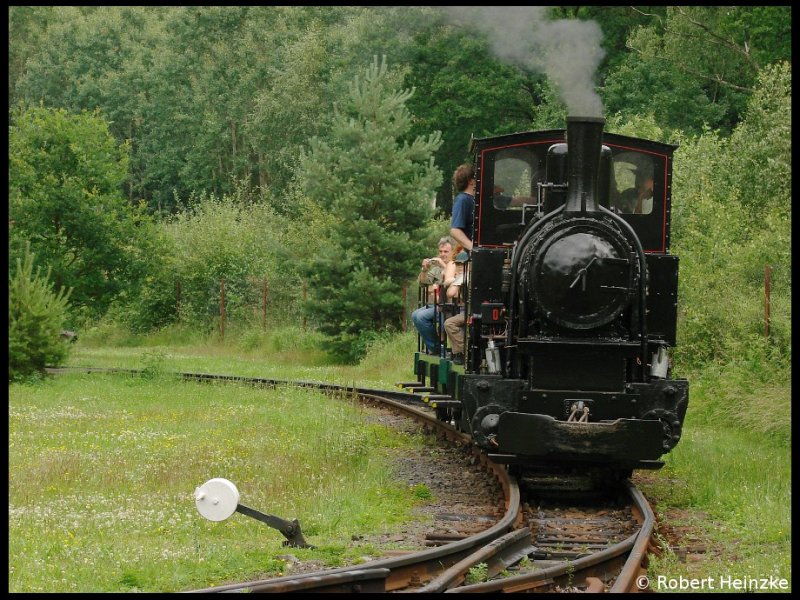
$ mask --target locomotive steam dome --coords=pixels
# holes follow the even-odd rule
[[[523,274],[526,299],[531,313],[543,313],[546,318],[562,326],[574,329],[591,329],[607,324],[618,316],[629,304],[633,289],[633,268],[630,249],[623,237],[603,222],[574,218],[566,220],[542,235],[527,248]]]

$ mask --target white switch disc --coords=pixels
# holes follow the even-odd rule
[[[197,509],[204,518],[213,521],[222,521],[228,518],[235,512],[238,505],[240,496],[238,490],[234,484],[225,478],[212,478],[194,491],[194,495]]]

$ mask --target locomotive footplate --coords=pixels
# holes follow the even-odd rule
[[[559,421],[548,415],[523,413],[508,411],[499,415],[496,440],[498,444],[497,452],[501,453],[545,458],[549,455],[560,457],[570,456],[580,460],[600,460],[623,463],[657,460],[664,452],[662,424],[657,420],[621,419],[604,422],[571,422]]]
[[[460,379],[464,373],[464,366],[454,364],[452,360],[435,355],[418,352],[414,354],[414,372],[418,378],[419,383],[413,384],[420,387],[416,391],[424,393],[421,388],[426,387],[430,392],[449,396],[457,400],[460,400]]]

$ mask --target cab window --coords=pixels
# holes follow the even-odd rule
[[[493,208],[499,210],[514,210],[521,211],[523,204],[535,204],[537,196],[537,183],[540,179],[539,156],[530,148],[507,148],[497,151],[494,157],[494,173],[491,197]]]
[[[536,203],[537,189],[536,185],[539,180],[539,156],[530,148],[505,148],[494,154],[494,177],[491,192],[493,209],[502,210],[522,210],[522,204],[532,204]]]
[[[656,171],[653,157],[644,153],[632,151],[627,151],[614,155],[613,172],[615,186],[612,185],[612,207],[622,214],[651,214],[653,209],[654,184]]]
[[[524,226],[523,219],[530,220],[535,212],[538,194],[538,185],[545,178],[545,158],[547,149],[552,142],[529,144],[488,149],[482,153],[483,166],[480,205],[478,209],[477,242],[482,245],[500,245],[513,243]]]

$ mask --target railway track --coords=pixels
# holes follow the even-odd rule
[[[493,462],[471,442],[470,438],[451,425],[438,419],[424,390],[408,385],[417,392],[367,389],[325,383],[194,373],[177,373],[184,380],[205,382],[232,381],[267,387],[291,385],[331,392],[353,394],[365,401],[393,409],[435,431],[449,442],[467,447],[483,468],[492,475],[503,492],[505,511],[495,522],[472,527],[480,531],[470,534],[435,534],[428,537],[425,550],[381,558],[359,565],[263,580],[230,584],[195,590],[191,593],[251,592],[274,593],[301,592],[425,592],[472,593],[532,591],[560,591],[627,592],[638,591],[637,582],[645,572],[647,555],[656,518],[644,497],[629,481],[624,481],[615,501],[601,500],[578,503],[543,502],[533,493],[525,492],[504,466]],[[71,372],[139,374],[140,370],[81,367],[47,369],[52,375]]]

